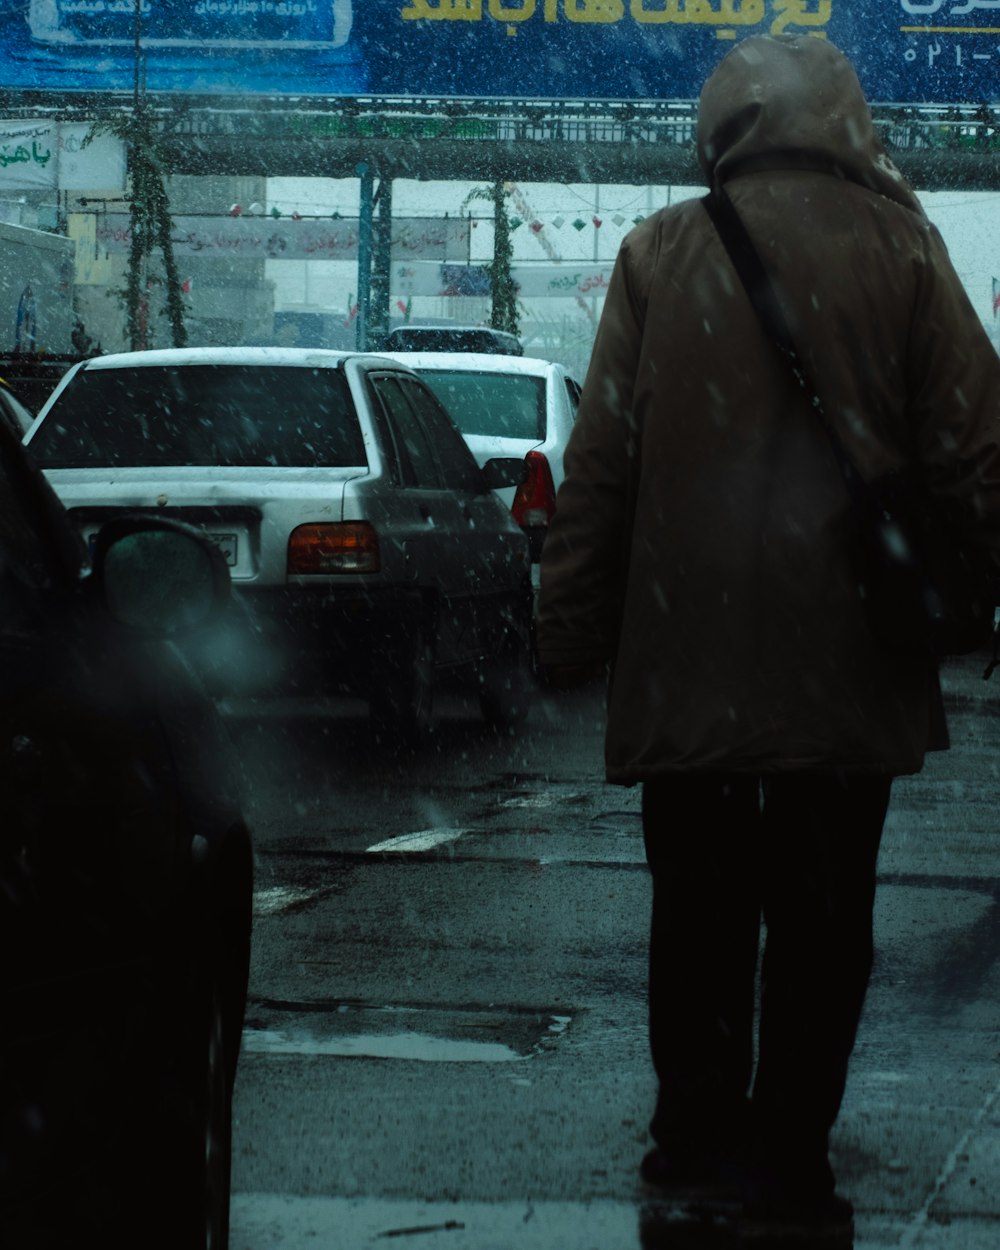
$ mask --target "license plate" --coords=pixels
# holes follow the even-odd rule
[[[238,536],[234,533],[222,533],[206,532],[205,537],[215,545],[223,555],[228,565],[232,567],[238,563]]]
[[[228,566],[233,567],[238,563],[238,534],[232,533],[204,532],[204,537],[218,548],[226,561]],[[97,535],[97,530],[85,534],[85,539],[92,559]]]

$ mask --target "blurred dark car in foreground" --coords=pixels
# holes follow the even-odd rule
[[[223,1248],[227,1242],[231,1097],[241,1037],[249,959],[253,860],[221,723],[173,639],[213,625],[228,597],[228,571],[215,548],[194,529],[160,518],[122,516],[97,532],[91,560],[53,492],[10,431],[0,426],[0,806],[0,955],[4,1005],[0,1047],[0,1241],[14,1250],[76,1245]]]
[[[27,435],[28,446],[87,542],[104,522],[122,512],[141,510],[199,525],[226,555],[238,610],[222,646],[196,661],[218,694],[354,694],[368,700],[375,729],[417,740],[429,726],[436,680],[462,682],[475,690],[488,723],[514,724],[526,713],[530,687],[531,580],[528,542],[494,489],[515,486],[524,474],[524,458],[507,456],[477,464],[451,417],[427,385],[404,364],[367,354],[281,348],[197,348],[118,354],[83,362],[67,374]]]
[[[15,394],[5,379],[0,378],[0,420],[20,439],[28,430],[34,419],[34,415],[29,411]]]

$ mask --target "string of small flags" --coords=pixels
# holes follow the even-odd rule
[[[253,202],[246,209],[239,203],[232,204],[228,210],[228,215],[235,218],[241,217],[245,214],[249,216],[269,216],[275,219],[280,219],[287,215],[279,208],[273,205],[268,211],[259,203]],[[303,214],[294,210],[287,214],[290,220],[299,221],[308,218],[314,220],[342,220],[343,216],[340,212],[335,210],[328,214]]]
[[[533,233],[538,234],[548,226],[560,230],[566,223],[566,219],[559,214],[546,223],[537,218],[527,222],[517,216],[511,216],[508,227],[513,231],[526,224]],[[569,223],[578,233],[590,226],[598,230],[604,225],[604,219],[595,213],[588,221],[579,216]],[[619,213],[615,213],[609,220],[617,227],[623,226],[628,219]],[[644,219],[644,215],[638,215],[630,220],[632,225],[639,225]]]
[[[291,220],[317,219],[342,220],[344,216],[336,210],[329,214],[301,214],[296,209],[287,214],[275,205],[266,211],[260,203],[252,203],[246,208],[237,202],[230,206],[227,215],[236,218],[243,216],[269,216],[275,219],[280,219],[286,216]],[[511,216],[509,223],[510,230],[515,230],[526,224],[533,233],[537,234],[548,227],[558,230],[567,224],[565,216],[557,215],[547,223],[537,218],[526,223],[523,219],[517,216]],[[590,226],[599,230],[604,224],[604,219],[595,213],[588,221],[578,215],[570,224],[578,233]],[[609,220],[617,227],[622,227],[629,219],[619,213],[615,213]],[[645,218],[640,214],[631,219],[630,225],[639,225]],[[474,217],[471,222],[474,228],[479,222]]]

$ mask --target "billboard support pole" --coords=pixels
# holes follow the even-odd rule
[[[141,54],[141,0],[135,0],[134,21],[134,107],[138,109],[140,98]]]
[[[368,350],[368,326],[371,301],[373,216],[374,210],[373,175],[367,162],[360,162],[355,166],[360,181],[358,264],[358,309],[356,321],[356,348],[360,351]]]

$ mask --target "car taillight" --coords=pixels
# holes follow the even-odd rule
[[[377,533],[368,522],[308,523],[297,527],[289,537],[287,567],[288,574],[370,573],[379,571],[380,559]]]
[[[545,455],[537,451],[529,451],[525,457],[527,473],[524,481],[518,486],[511,509],[514,520],[523,528],[534,528],[548,525],[555,510],[555,489],[550,467]]]

